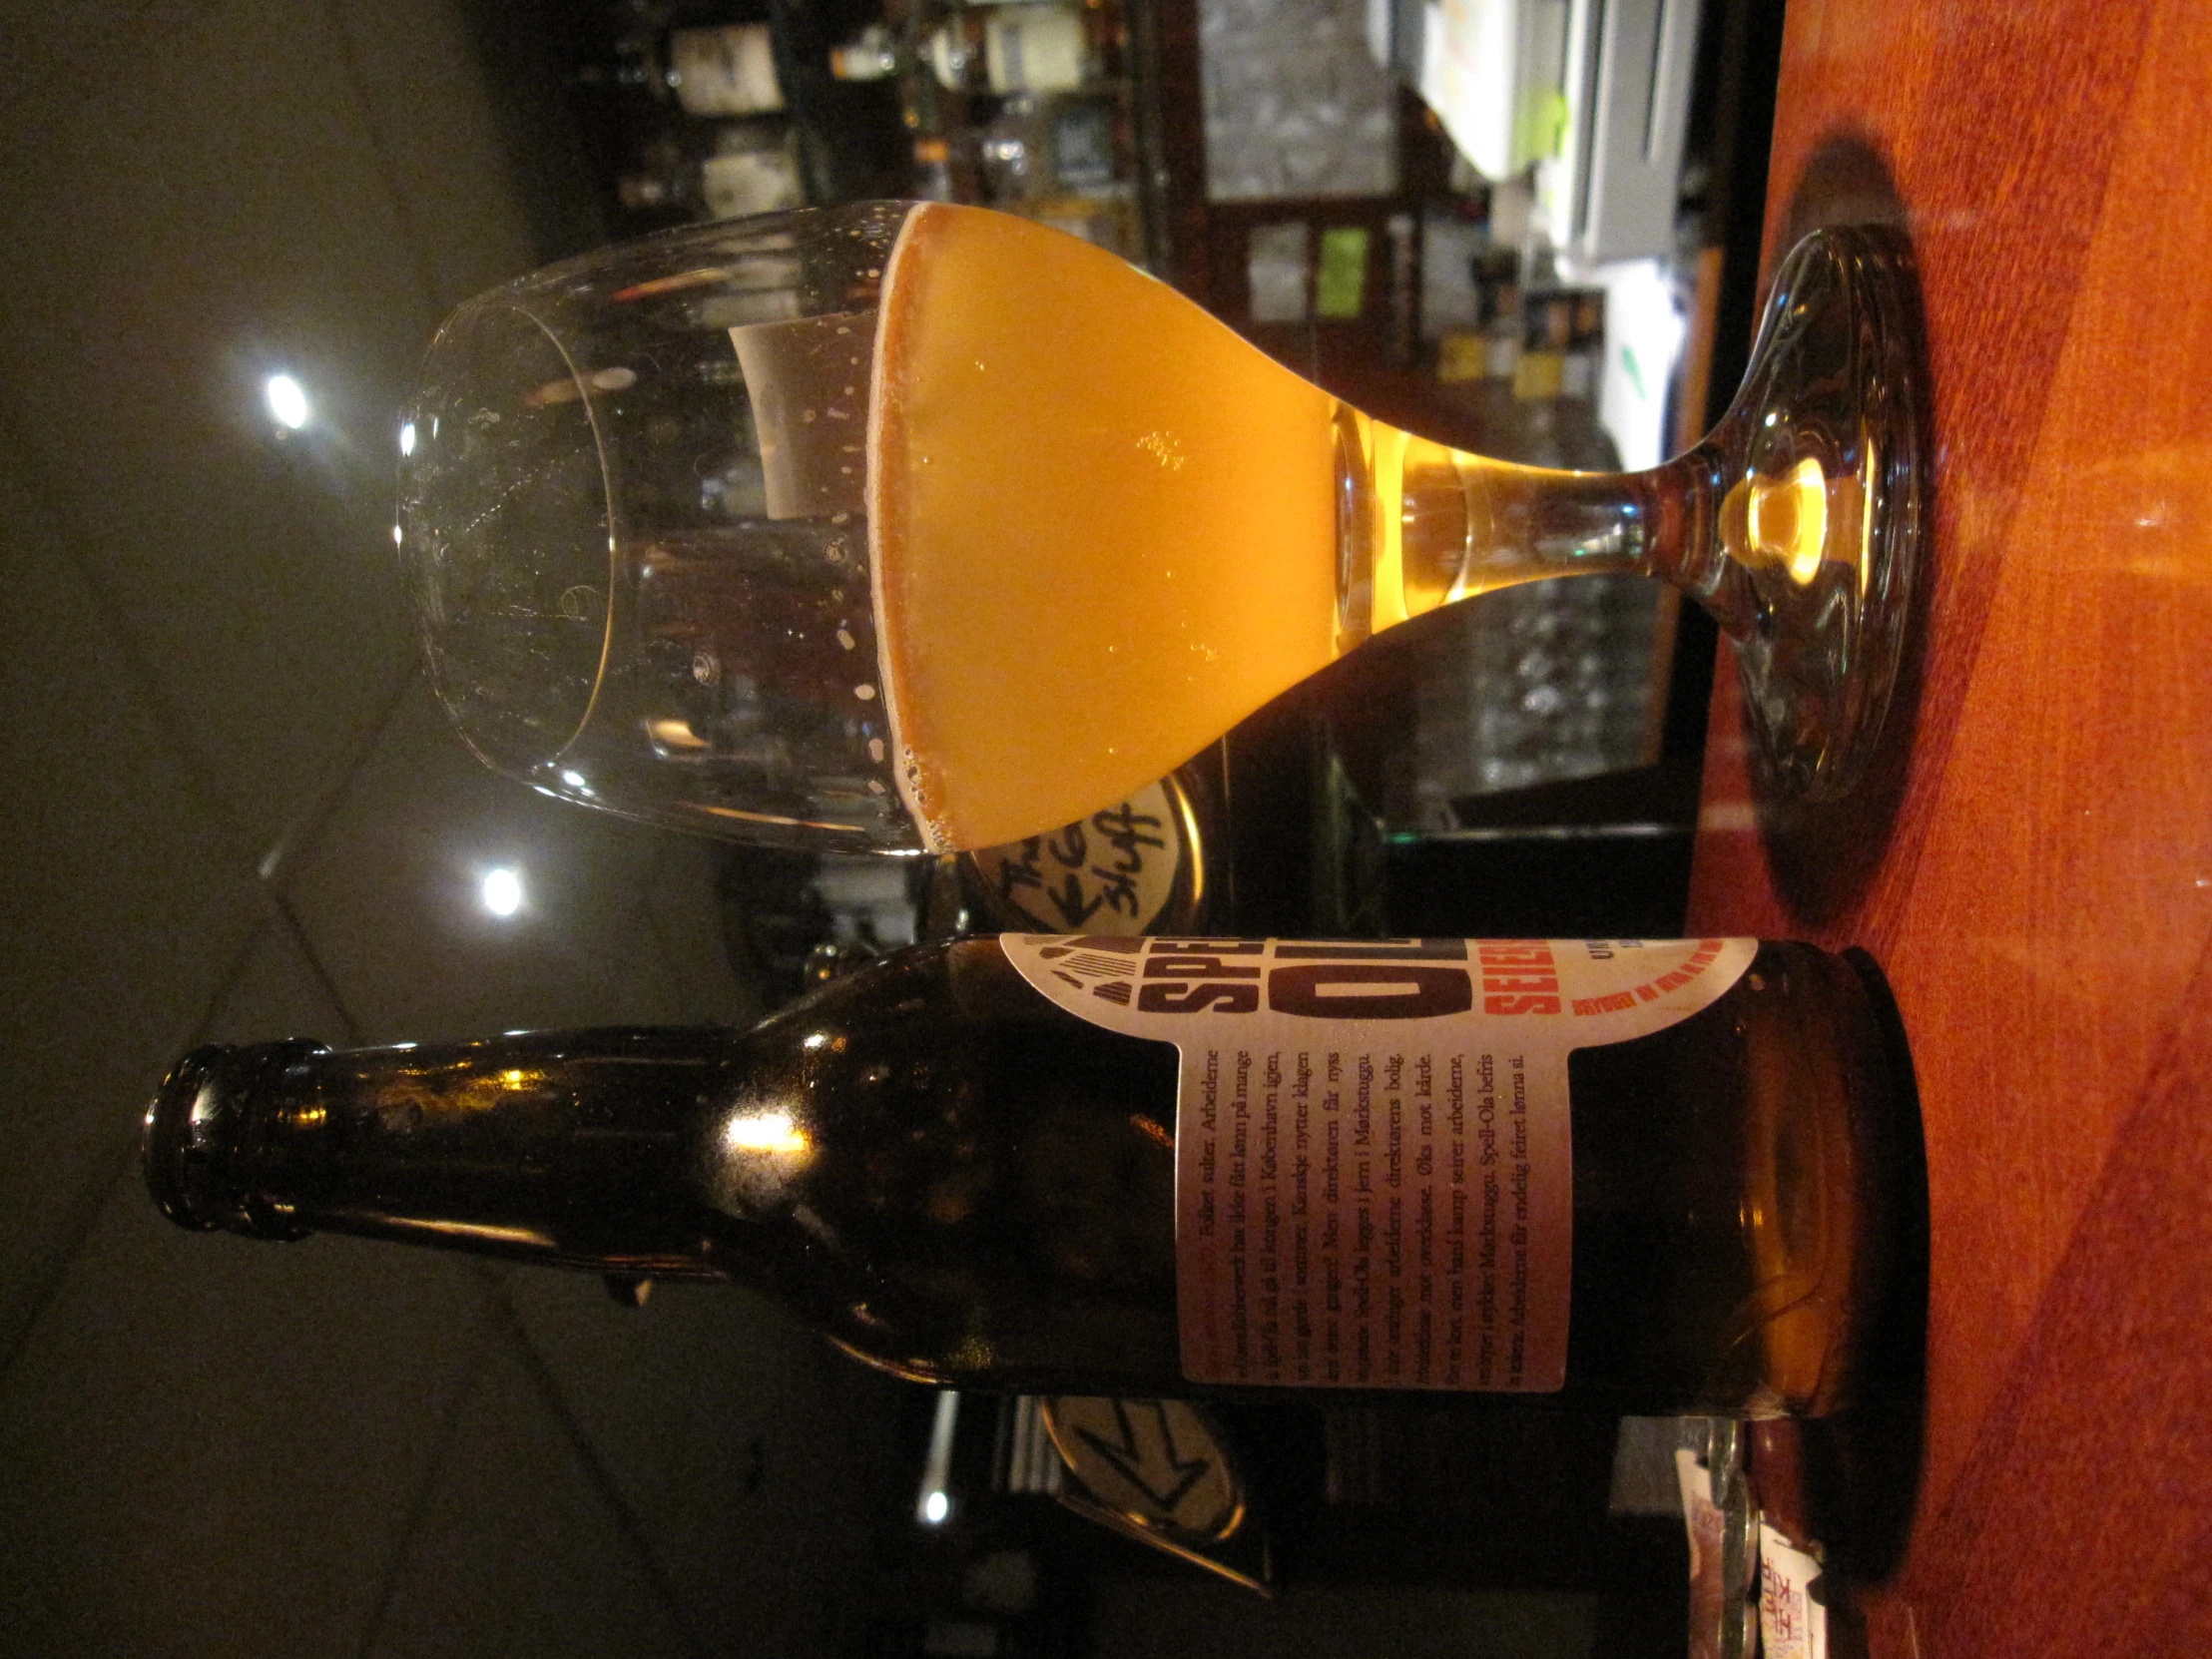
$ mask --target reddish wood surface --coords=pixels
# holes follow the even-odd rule
[[[1926,1437],[1919,1505],[1902,1567],[1862,1597],[1874,1652],[1887,1655],[2144,1655],[2212,1652],[2212,7],[2201,0],[1790,0],[1770,196],[1768,260],[1799,226],[1898,214],[1878,187],[1885,172],[1920,259],[1934,386],[1936,529],[1922,642],[1888,769],[1858,804],[1824,813],[1782,812],[1747,784],[1733,676],[1719,676],[1691,911],[1692,930],[1794,935],[1870,947],[1890,973],[1914,1046],[1928,1141],[1932,1243]]]

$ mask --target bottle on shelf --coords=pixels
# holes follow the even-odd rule
[[[1008,934],[911,947],[835,979],[751,1030],[608,1029],[342,1052],[304,1041],[196,1050],[168,1078],[147,1117],[144,1163],[154,1198],[181,1225],[279,1240],[338,1231],[590,1270],[627,1283],[657,1277],[737,1280],[761,1289],[854,1357],[918,1382],[1017,1392],[1167,1396],[1296,1387],[1497,1389],[1612,1410],[1820,1414],[1849,1397],[1867,1338],[1911,1247],[1917,1130],[1909,1071],[1873,967],[1799,944],[1747,941],[1374,941],[1352,944]]]
[[[781,112],[786,104],[775,66],[771,31],[767,23],[741,23],[673,29],[667,39],[667,82],[687,115],[704,118],[742,117]]]
[[[888,79],[898,74],[902,65],[898,36],[884,23],[872,23],[849,41],[832,48],[830,54],[830,68],[833,78],[844,81],[870,81]]]
[[[874,23],[826,53],[830,74],[847,88],[872,83],[895,85],[912,152],[912,196],[985,205],[1038,220],[1135,260],[1147,252],[1146,209],[1140,204],[1132,91],[1119,0],[1084,6],[1028,0],[1003,3],[969,0],[966,5],[915,7],[895,21]]]
[[[953,92],[1006,96],[1070,92],[1100,78],[1100,54],[1083,7],[1030,2],[956,8],[918,40],[915,54],[943,89]],[[843,80],[881,79],[899,74],[906,61],[900,37],[885,25],[876,23],[830,53],[832,73]]]
[[[765,22],[682,23],[701,8],[669,0],[627,0],[613,8],[611,45],[571,73],[582,123],[602,157],[621,232],[629,234],[798,207],[806,200],[802,113],[779,80],[770,26]]]

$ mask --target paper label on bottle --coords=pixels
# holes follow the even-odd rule
[[[1000,945],[1025,980],[1058,1005],[1107,1030],[1177,1044],[1181,1058],[1176,1134],[1176,1251],[1182,1371],[1191,1382],[1550,1392],[1564,1384],[1572,1253],[1572,1179],[1567,1060],[1573,1049],[1645,1036],[1706,1008],[1740,978],[1756,951],[1756,940],[1401,940],[1339,942],[1001,934]]]
[[[1828,1651],[1826,1609],[1818,1583],[1822,1573],[1821,1561],[1762,1518],[1759,1531],[1761,1652],[1765,1659],[1826,1659]]]

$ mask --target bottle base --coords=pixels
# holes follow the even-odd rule
[[[1884,974],[1866,951],[1845,951],[1834,969],[1841,991],[1855,977],[1866,1015],[1838,1039],[1849,1081],[1841,1126],[1849,1158],[1832,1160],[1829,1178],[1848,1198],[1847,1271],[1823,1288],[1828,1344],[1819,1383],[1805,1399],[1792,1402],[1789,1415],[1828,1418],[1877,1398],[1896,1397],[1905,1375],[1917,1375],[1917,1333],[1925,1331],[1926,1261],[1926,1186],[1917,1090],[1901,1023]]]

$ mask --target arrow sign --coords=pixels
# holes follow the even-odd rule
[[[1056,1434],[1076,1473],[1101,1499],[1131,1510],[1145,1523],[1193,1536],[1226,1536],[1243,1512],[1235,1483],[1202,1419],[1185,1402],[1150,1399],[1063,1398],[1053,1401],[1052,1414],[1061,1433]]]

